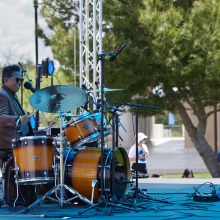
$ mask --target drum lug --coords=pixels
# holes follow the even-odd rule
[[[14,171],[19,171],[19,167],[16,163],[15,168],[11,169]]]
[[[12,148],[14,148],[16,146],[16,142],[13,138],[12,143]]]
[[[33,155],[33,161],[37,161],[39,159],[37,155]]]
[[[26,174],[27,177],[25,178],[30,179],[30,173],[28,171]]]
[[[106,165],[102,167],[105,169],[110,170],[111,168],[111,166],[110,165]],[[101,171],[101,165],[98,165],[98,166],[100,169]]]
[[[44,171],[44,175],[46,179],[47,177],[47,171]]]
[[[11,169],[14,171],[15,171],[14,178],[17,179],[18,179],[18,175],[19,167],[16,163],[15,166],[16,167]]]

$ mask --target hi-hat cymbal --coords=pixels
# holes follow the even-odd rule
[[[125,90],[123,89],[115,89],[107,88],[103,88],[103,92],[107,92],[118,91]],[[96,90],[96,92],[101,92],[101,89],[97,89],[99,90]]]
[[[38,90],[35,92],[33,94],[30,98],[30,104],[36,109],[43,112],[55,113],[58,112],[67,112],[76,109],[85,104],[87,100],[87,96],[85,91],[80,88],[74,86],[66,85],[58,85],[56,86],[52,86],[48,87]]]

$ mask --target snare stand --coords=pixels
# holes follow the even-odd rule
[[[64,164],[63,155],[64,151],[63,144],[63,118],[64,114],[60,112],[59,114],[60,122],[60,147],[59,151],[60,157],[60,183],[47,192],[44,196],[41,197],[28,207],[24,212],[27,212],[36,205],[46,198],[48,198],[54,201],[56,201],[60,203],[61,207],[63,207],[65,203],[69,202],[77,198],[79,198],[86,203],[90,205],[93,205],[93,203],[83,196],[77,192],[77,191],[65,184],[64,183]],[[67,200],[65,200],[65,190],[67,190],[76,196]],[[53,193],[57,191],[57,189],[60,193],[60,198],[56,199],[50,197]]]

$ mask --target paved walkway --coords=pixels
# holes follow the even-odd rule
[[[169,174],[176,173],[182,173],[185,168],[189,168],[189,169],[193,170],[194,173],[203,172],[208,172],[207,168],[202,159],[195,148],[185,148],[184,143],[184,138],[178,137],[177,138],[173,137],[174,138],[163,138],[154,140],[152,139],[153,146],[149,147],[150,155],[148,158],[148,171],[150,175],[153,173]]]

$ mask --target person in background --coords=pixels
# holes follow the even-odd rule
[[[0,90],[0,135],[1,139],[0,144],[0,150],[8,153],[12,153],[12,139],[22,136],[28,136],[33,135],[33,131],[29,122],[31,118],[31,115],[27,115],[23,109],[16,95],[20,88],[22,84],[23,80],[20,70],[19,66],[13,65],[5,67],[2,71],[2,86]]]
[[[149,142],[148,137],[143,133],[138,133],[138,172],[145,174],[147,174],[147,161],[146,157],[150,156],[149,155],[149,151],[147,146],[146,143]],[[136,143],[130,148],[128,156],[131,165],[131,169],[136,171]],[[136,140],[136,137],[133,139]]]
[[[185,169],[183,173],[182,178],[194,178],[194,175],[192,170],[186,169]]]

